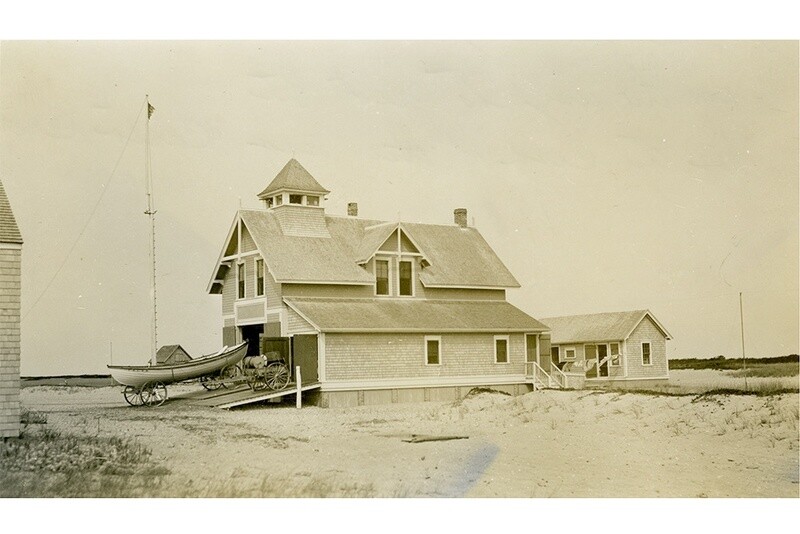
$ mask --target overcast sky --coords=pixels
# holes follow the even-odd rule
[[[747,356],[773,356],[798,352],[798,44],[790,42],[183,42],[3,42],[0,46],[0,173],[23,235],[22,375],[103,373],[113,350],[114,363],[145,363],[149,356],[148,222],[145,214],[144,157],[145,93],[156,109],[150,124],[157,215],[159,344],[180,343],[193,355],[215,351],[221,344],[220,297],[206,294],[206,286],[237,207],[258,207],[256,196],[292,156],[331,192],[326,211],[345,215],[347,201],[359,202],[361,217],[447,224],[457,206],[468,208],[470,218],[524,287],[507,293],[510,301],[534,317],[649,308],[675,337],[668,345],[669,357],[741,356],[738,292],[743,292]]]

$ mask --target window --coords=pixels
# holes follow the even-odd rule
[[[241,299],[245,298],[245,263],[241,263],[237,265],[237,281],[238,291],[237,298]]]
[[[264,264],[263,259],[256,259],[255,265],[256,277],[256,296],[264,296]]]
[[[283,195],[281,194],[279,195],[277,195],[274,197],[275,201],[275,205],[278,206],[283,204]]]
[[[269,197],[267,198],[266,199],[266,204],[267,208],[269,208],[273,207],[274,203],[274,199],[273,197]]]
[[[401,261],[399,264],[399,294],[402,296],[411,296],[413,291],[412,282],[412,261]]]
[[[289,197],[289,203],[292,204],[302,204],[303,195],[295,194],[290,194]]]
[[[620,347],[619,343],[609,343],[610,351],[610,366],[620,366],[621,362],[620,357]]]
[[[441,340],[440,336],[425,336],[426,365],[440,365],[441,361],[441,356],[440,352]]]
[[[576,357],[576,350],[573,348],[566,348],[564,352],[564,358],[563,356],[564,361],[574,361]]]
[[[375,263],[376,289],[376,295],[389,295],[389,262],[386,260],[376,260]]]
[[[307,196],[306,199],[306,204],[310,206],[319,206],[319,197],[317,196]]]
[[[650,342],[642,342],[642,365],[652,365],[651,356],[651,347]]]
[[[509,340],[508,336],[494,336],[495,346],[495,363],[509,363],[509,357],[508,350]]]

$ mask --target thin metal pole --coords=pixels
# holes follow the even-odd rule
[[[745,386],[745,390],[747,390],[746,360],[745,347],[744,327],[743,318],[743,313],[742,292],[739,293],[740,309],[740,323],[741,329],[742,351],[742,367],[744,378]]]
[[[150,256],[152,268],[151,271],[151,297],[153,307],[151,321],[151,364],[156,365],[157,361],[156,357],[157,349],[157,310],[156,287],[156,266],[155,221],[155,213],[152,186],[150,142],[149,125],[152,109],[149,99],[149,95],[146,95],[147,116],[145,137],[146,145],[146,179],[147,201],[147,211],[144,213],[149,216],[150,222],[150,235],[151,239]]]

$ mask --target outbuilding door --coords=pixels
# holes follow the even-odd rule
[[[301,373],[301,378],[303,383],[318,382],[318,339],[316,334],[298,334],[293,336],[293,355],[294,365],[300,367]]]

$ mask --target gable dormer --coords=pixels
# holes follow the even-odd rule
[[[425,259],[419,248],[403,228],[401,223],[387,223],[370,227],[366,229],[359,255],[359,263],[372,272],[375,282],[375,295],[391,297],[414,297],[416,293],[415,288],[417,284],[418,272],[424,265]]]

